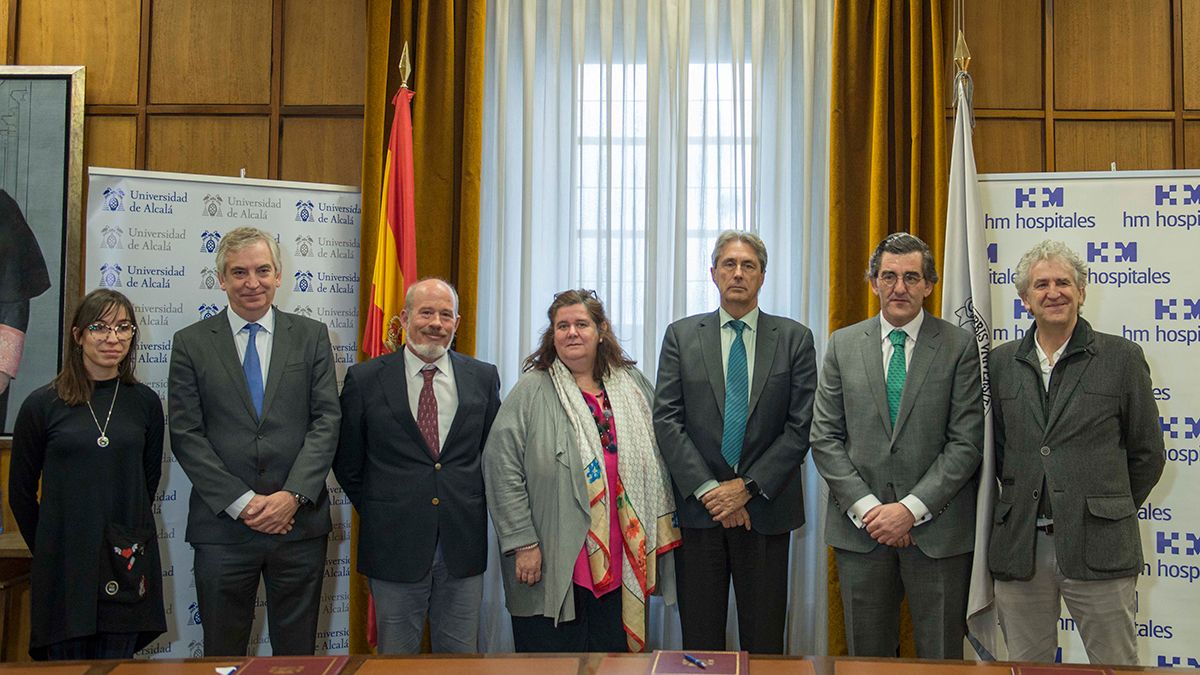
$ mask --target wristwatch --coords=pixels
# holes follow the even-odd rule
[[[297,492],[292,493],[292,495],[295,499],[299,507],[303,507],[309,504],[309,500],[304,496]]]
[[[744,484],[746,489],[752,498],[761,495],[761,490],[757,484],[753,479],[743,477]]]

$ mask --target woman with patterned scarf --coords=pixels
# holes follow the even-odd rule
[[[517,652],[643,651],[646,647],[648,596],[661,593],[669,604],[675,603],[672,552],[680,543],[668,473],[656,447],[651,415],[654,389],[620,346],[608,323],[603,306],[592,290],[570,290],[557,294],[548,311],[549,322],[537,350],[524,361],[525,373],[503,403],[490,432],[483,459],[488,506],[498,536],[507,607],[511,615]]]

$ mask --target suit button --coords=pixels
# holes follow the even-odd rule
[[[434,468],[439,471],[442,467],[442,466],[439,461],[439,463],[435,463]]]
[[[431,503],[435,506],[439,505],[440,501],[437,497],[433,498]]]
[[[255,437],[259,440],[261,440],[265,437],[263,436],[265,435],[259,434]]]
[[[1034,500],[1038,500],[1040,496],[1040,492],[1038,489],[1034,489],[1036,490],[1033,490],[1032,496]]]
[[[887,482],[886,485],[886,487],[891,488],[893,487],[893,484],[891,482]]]
[[[1043,456],[1048,456],[1051,452],[1049,447],[1047,446],[1042,446],[1044,447],[1041,447],[1039,452]]]

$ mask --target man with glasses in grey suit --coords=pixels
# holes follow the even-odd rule
[[[851,656],[891,657],[898,654],[901,601],[907,593],[918,658],[962,659],[975,527],[977,476],[983,437],[982,392],[976,342],[968,332],[922,311],[922,304],[938,279],[930,250],[922,240],[905,232],[885,237],[870,257],[868,276],[871,289],[880,298],[881,314],[831,334],[815,402],[812,441],[813,461],[830,487],[825,540],[835,550],[849,650]]]

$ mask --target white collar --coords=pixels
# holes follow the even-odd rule
[[[892,325],[885,319],[881,311],[879,316],[881,324],[881,341],[887,341],[892,330],[900,330],[915,341],[920,331],[925,314],[922,308],[914,318],[904,326],[898,327]]]
[[[239,316],[232,308],[227,308],[227,316],[232,331],[234,335],[246,328],[247,324],[252,323],[258,323],[262,331],[268,334],[273,334],[275,321],[275,308],[272,306],[265,315],[255,322],[248,321]]]

